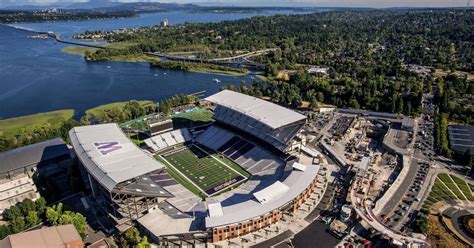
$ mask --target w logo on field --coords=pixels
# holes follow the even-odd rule
[[[112,142],[99,142],[93,144],[102,155],[107,155],[112,152],[118,150],[122,148],[122,147],[119,142],[114,141]]]

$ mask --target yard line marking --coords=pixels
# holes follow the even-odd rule
[[[245,178],[247,178],[246,176],[237,171],[231,167],[224,163],[213,155],[209,154],[209,153],[198,146],[193,144],[193,146],[197,147],[199,149],[204,152],[208,155],[212,157],[219,162],[225,166],[241,176]]]
[[[196,184],[190,179],[185,175],[178,169],[176,168],[164,158],[162,157],[165,162],[170,166],[177,172],[181,175],[188,180],[188,182],[192,184],[197,188],[203,193],[207,196],[209,197],[209,195],[200,187]]]

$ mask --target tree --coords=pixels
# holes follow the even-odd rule
[[[38,224],[39,223],[39,219],[38,215],[36,211],[32,211],[28,212],[28,213],[26,217],[26,220],[28,227],[32,227]]]
[[[10,224],[10,229],[12,233],[18,233],[26,229],[27,226],[26,225],[24,217],[17,217],[9,222]]]
[[[52,225],[58,225],[58,222],[62,214],[62,203],[60,203],[56,205],[51,206],[53,207],[48,207],[46,210],[46,220]]]
[[[55,226],[58,225],[73,224],[78,232],[82,238],[85,238],[87,234],[87,222],[85,217],[79,213],[75,213],[71,211],[63,211],[63,207],[62,203],[58,203],[60,204],[54,205],[46,209],[46,219],[48,223]]]
[[[398,113],[402,113],[404,109],[404,101],[403,97],[399,97],[401,98],[398,98],[397,108],[396,112]]]
[[[323,102],[324,100],[324,94],[322,92],[318,92],[316,96],[318,102]]]
[[[134,100],[131,100],[133,101],[129,101],[124,107],[124,109],[129,115],[131,120],[139,117],[145,115],[145,110],[138,101]]]
[[[19,207],[17,206],[12,206],[8,209],[7,214],[7,216],[8,220],[12,221],[22,216],[22,213]]]
[[[36,210],[38,214],[38,215],[42,215],[45,211],[46,207],[46,200],[42,197],[38,198],[35,202],[36,206]]]
[[[137,244],[136,248],[147,248],[149,246],[148,242],[148,238],[145,236],[143,236],[142,240]]]
[[[9,226],[5,225],[0,225],[0,239],[3,239],[11,233],[10,230]]]
[[[79,213],[75,213],[72,223],[75,227],[76,229],[83,239],[86,237],[87,233],[87,221],[85,217],[81,214]]]
[[[32,212],[36,210],[36,204],[31,199],[27,198],[26,197],[19,205],[21,209],[23,216],[27,216],[30,212]]]
[[[78,232],[84,240],[86,236],[87,222],[85,217],[79,213],[75,213],[70,211],[64,211],[66,212],[62,213],[58,221],[58,225],[60,225],[73,224]]]
[[[240,92],[244,94],[248,94],[247,90],[248,92],[248,89],[246,83],[245,79],[244,81],[243,79],[240,84],[240,89],[239,87]]]
[[[270,64],[268,68],[269,68],[268,71],[268,73],[269,75],[274,77],[278,75],[278,68],[277,64]]]
[[[412,106],[410,101],[408,101],[405,113],[407,116],[411,116],[412,114]]]
[[[310,98],[310,103],[309,107],[312,109],[314,109],[318,106],[318,102],[316,98],[316,96],[315,98],[314,96]]]
[[[148,241],[146,237],[141,237],[139,232],[137,228],[134,227],[130,227],[126,232],[121,235],[120,240],[120,247],[129,248],[142,247],[146,247],[148,243]]]
[[[413,224],[413,228],[414,232],[419,233],[426,233],[428,225],[428,222],[426,217],[424,216],[418,216]]]

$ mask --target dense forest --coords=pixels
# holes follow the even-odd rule
[[[280,15],[214,23],[180,25],[171,27],[147,27],[134,30],[115,32],[88,32],[114,42],[131,42],[138,44],[130,48],[131,52],[149,52],[194,51],[196,56],[203,59],[269,48],[280,48],[268,55],[251,58],[257,62],[262,63],[271,82],[251,83],[255,93],[270,97],[273,101],[285,105],[299,106],[302,101],[314,103],[321,101],[343,107],[367,109],[415,115],[421,112],[421,97],[427,79],[409,67],[413,64],[424,66],[433,72],[437,70],[474,72],[473,58],[474,26],[473,10],[451,9],[449,10],[419,11],[402,10],[398,11],[368,10],[360,11],[340,11],[300,15]],[[328,68],[328,74],[323,76],[309,74],[304,70],[314,66]],[[288,81],[281,81],[276,76],[283,70],[295,71]],[[452,116],[470,123],[465,115],[467,110],[461,110]],[[100,57],[101,51],[96,56]],[[465,81],[469,85],[473,83]]]

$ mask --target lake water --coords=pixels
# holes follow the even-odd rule
[[[0,25],[0,119],[61,109],[74,109],[77,115],[81,115],[86,109],[108,103],[133,99],[146,99],[158,101],[180,93],[192,93],[205,90],[207,95],[217,92],[223,85],[230,84],[239,85],[242,80],[251,81],[252,75],[238,77],[150,68],[147,63],[105,62],[87,63],[81,56],[62,53],[61,49],[68,45],[57,43],[52,39],[31,39],[27,36],[34,34],[29,31],[7,26]],[[111,30],[121,28],[155,25],[165,18],[169,19],[171,24],[176,24],[188,22],[215,22],[225,20],[232,20],[260,15],[285,14],[292,13],[288,12],[274,12],[235,14],[201,13],[173,12],[146,14],[136,18],[107,20],[97,20],[41,23],[28,23],[14,24],[13,26],[39,31],[52,31],[61,33],[63,37],[70,37],[75,33],[91,30]],[[218,78],[222,83],[212,82],[213,78]]]

